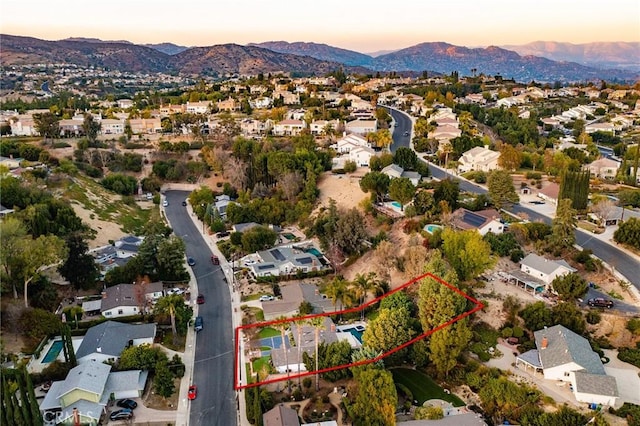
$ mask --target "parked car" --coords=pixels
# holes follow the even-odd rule
[[[124,420],[129,419],[133,417],[133,412],[131,409],[125,408],[124,409],[118,410],[115,411],[110,414],[110,420]]]
[[[263,302],[266,301],[270,301],[274,300],[274,296],[266,295],[262,295],[259,299],[259,301]]]
[[[131,399],[123,399],[118,401],[116,405],[119,407],[130,409],[130,410],[134,410],[137,406],[137,402]]]
[[[197,386],[193,385],[190,385],[188,389],[188,398],[189,400],[193,400],[196,399],[197,395]]]
[[[614,302],[610,300],[603,298],[592,298],[587,301],[589,306],[594,307],[598,307],[611,308],[614,306]]]
[[[194,328],[197,333],[203,329],[203,319],[201,316],[197,316],[195,319]]]
[[[189,266],[194,266],[196,263],[195,259],[191,257],[188,257],[187,261]]]
[[[205,299],[204,295],[200,294],[197,297],[197,301],[196,299],[197,304],[203,304],[205,303]]]
[[[219,258],[217,256],[213,255],[212,254],[211,259],[212,263],[215,265],[219,265]]]
[[[219,238],[221,238],[226,237],[230,235],[230,233],[226,231],[222,231],[224,232],[220,232],[216,233],[216,237]]]
[[[163,207],[167,207],[169,204],[167,200],[165,199],[163,202]]]
[[[182,206],[187,206],[187,201],[185,200],[182,201]]]

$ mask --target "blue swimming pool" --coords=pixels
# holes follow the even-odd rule
[[[354,328],[344,329],[343,330],[344,332],[348,332],[347,331],[353,335],[361,344],[362,342],[362,337],[364,330],[364,328],[362,327],[357,327],[361,329],[362,330],[360,330],[355,327]]]
[[[307,252],[312,254],[316,256],[317,257],[321,257],[322,255],[322,253],[318,250],[315,248],[311,248],[307,250]]]
[[[429,224],[424,227],[424,229],[425,231],[431,234],[433,234],[436,230],[441,229],[442,229],[442,226],[434,224]]]
[[[402,204],[396,201],[392,201],[391,204],[395,207],[399,209],[402,209]]]
[[[52,344],[44,358],[43,357],[42,363],[50,363],[56,360],[63,348],[63,344],[62,340],[56,340]]]

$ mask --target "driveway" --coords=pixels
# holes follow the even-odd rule
[[[616,378],[618,388],[620,405],[623,402],[629,402],[635,404],[640,405],[640,377],[637,375],[640,373],[640,369],[630,364],[620,361],[617,357],[617,351],[613,350],[604,350],[605,355],[611,360],[605,366],[606,373]]]
[[[141,425],[152,424],[155,422],[175,422],[177,412],[174,410],[158,410],[149,408],[144,406],[140,398],[131,398],[138,403],[138,405],[134,412],[133,424],[126,420],[112,421],[108,421],[107,425],[112,426],[129,425],[127,426],[139,424]],[[107,417],[114,411],[122,409],[114,404],[108,408]]]

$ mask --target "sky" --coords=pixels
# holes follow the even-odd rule
[[[516,45],[540,40],[576,43],[603,41],[640,41],[640,0],[419,0],[322,0],[318,1],[298,0],[112,0],[104,2],[80,0],[0,0],[0,33],[33,37],[49,40],[57,40],[69,37],[88,37],[106,40],[127,40],[137,44],[169,42],[185,46],[208,46],[227,43],[243,44],[276,40],[314,42],[366,53],[404,48],[420,43],[441,41],[469,47]]]

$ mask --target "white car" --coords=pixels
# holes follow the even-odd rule
[[[253,265],[257,263],[255,260],[249,259],[245,261],[244,260],[244,264],[247,266]]]
[[[274,300],[274,296],[264,295],[259,298],[260,303],[261,302],[270,301]]]
[[[163,202],[163,207],[167,207],[169,204],[167,200],[165,199]]]

